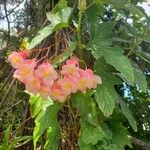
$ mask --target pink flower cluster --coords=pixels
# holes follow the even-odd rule
[[[25,84],[27,90],[32,93],[35,94],[39,93],[42,97],[47,98],[45,97],[50,97],[54,100],[58,100],[60,102],[64,102],[71,93],[74,93],[78,91],[85,93],[87,89],[95,89],[97,86],[97,84],[101,84],[102,82],[100,77],[96,75],[94,75],[93,71],[90,69],[82,70],[84,69],[79,68],[79,63],[77,59],[73,57],[71,59],[67,60],[65,65],[63,65],[59,76],[58,75],[58,74],[52,65],[48,62],[44,62],[38,66],[37,67],[37,63],[35,59],[26,59],[29,55],[27,51],[23,51],[19,52],[14,52],[9,55],[8,59],[12,66],[16,69],[14,73],[14,78],[16,78]]]

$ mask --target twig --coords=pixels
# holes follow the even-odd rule
[[[32,140],[28,140],[20,144],[16,145],[16,147],[14,148],[18,148],[23,146],[29,142],[30,141]]]
[[[13,135],[17,135],[16,134],[20,128],[21,126],[22,128],[22,125],[31,119],[33,118],[31,117],[28,118],[22,122],[16,130]]]
[[[6,16],[2,17],[0,17],[0,19],[4,19],[8,16],[12,14],[11,13],[25,0],[22,1],[13,8]]]
[[[0,89],[1,92],[11,77],[14,71],[14,68],[9,74],[6,79],[4,83]]]
[[[0,118],[7,112],[13,108],[14,107],[21,103],[23,100],[24,102],[24,99],[16,103],[9,108],[4,111],[0,116]]]
[[[142,149],[145,150],[150,150],[150,143],[145,143],[147,142],[143,141],[131,136],[128,136],[129,140],[135,145],[136,145]]]
[[[10,85],[6,94],[0,104],[0,109],[2,107],[5,101],[9,95],[12,87],[13,87],[14,83],[15,83],[16,79],[13,79]]]
[[[8,30],[7,35],[8,33],[7,46],[9,44],[10,36],[10,22],[8,17],[7,4],[6,5],[7,1],[8,0],[3,0],[4,4],[4,8],[6,17]]]

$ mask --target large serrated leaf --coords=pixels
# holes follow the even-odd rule
[[[100,24],[97,22],[96,21],[97,25],[98,23],[97,28],[94,28],[95,32],[96,33],[92,35],[94,35],[93,38],[94,42],[98,43],[99,41],[100,43],[99,39],[107,39],[107,41],[109,37],[110,39],[113,30],[115,26],[116,22],[112,21],[107,21],[109,22],[104,22]],[[92,25],[93,27],[93,24]]]
[[[137,127],[135,119],[134,119],[131,111],[125,103],[121,97],[119,97],[118,100],[119,103],[122,111],[123,115],[126,116],[127,120],[128,118],[129,123],[132,127],[134,130],[135,131],[137,131]]]
[[[111,70],[112,68],[105,63],[104,59],[97,59],[95,65],[95,72],[102,77],[102,84],[97,87],[95,95],[96,95],[96,101],[98,104],[99,108],[107,118],[109,116],[112,114],[115,107],[115,102],[117,99],[118,95],[115,90],[113,86],[119,83],[120,83],[120,79],[115,76],[111,74]]]
[[[50,126],[47,130],[47,138],[46,136],[47,140],[44,146],[44,149],[47,150],[51,150],[49,149],[56,150],[57,150],[59,145],[60,131],[60,126],[58,122],[57,117],[53,118],[52,116],[53,121],[51,121],[51,128]],[[54,115],[56,115],[55,113]]]
[[[125,79],[131,83],[135,82],[134,73],[132,65],[130,63],[129,59],[122,54],[123,52],[121,48],[117,47],[112,47],[114,48],[110,49],[109,50],[104,52],[104,56],[107,63],[108,63],[114,67],[120,72]]]
[[[127,81],[132,84],[135,82],[134,73],[132,65],[130,63],[129,59],[124,56],[123,53],[122,49],[118,47],[110,47],[108,41],[104,42],[106,41],[100,41],[99,45],[93,44],[91,48],[92,48],[93,54],[95,57],[96,58],[100,58],[98,57],[104,56],[105,59],[107,63],[108,63],[114,67],[115,67],[117,71],[118,70]]]
[[[57,102],[53,103],[52,102],[52,101],[45,100],[40,97],[41,96],[35,95],[31,95],[30,101],[31,109],[32,118],[33,116],[35,119],[35,125],[33,133],[34,150],[35,148],[36,150],[36,145],[39,139],[43,134],[46,130],[47,134],[47,136],[45,144],[45,150],[49,150],[50,148],[54,148],[52,149],[57,150],[58,146],[59,132],[59,125],[57,119],[57,112],[58,112],[60,107],[58,103]]]
[[[90,42],[88,46],[90,47],[95,58],[97,59],[103,55],[106,61],[106,62],[113,66],[117,71],[119,71],[122,77],[131,84],[133,84],[135,81],[134,76],[134,72],[131,64],[130,63],[129,59],[126,57],[125,57],[123,53],[124,53],[123,49],[117,46],[112,46],[112,38],[111,40],[110,36],[113,26],[110,26],[110,28],[108,31],[107,29],[110,22],[107,23],[109,24],[105,23],[101,23],[99,26],[101,32],[98,32],[97,36]],[[101,30],[102,27],[103,33]]]
[[[115,107],[115,102],[117,98],[117,95],[115,91],[111,85],[110,86],[108,82],[106,83],[101,84],[103,85],[98,86],[98,88],[96,90],[96,102],[97,102],[100,109],[106,117],[110,116],[112,114]]]
[[[48,107],[47,108],[45,111],[41,111],[38,115],[35,120],[35,124],[36,124],[34,128],[33,134],[34,144],[34,148],[36,148],[36,144],[39,139],[41,136],[45,131],[46,129],[47,133],[47,138],[45,144],[45,150],[49,150],[49,148],[53,148],[58,149],[59,130],[59,125],[57,119],[57,114],[59,109],[59,105],[56,103],[54,103],[54,104]],[[52,138],[49,138],[50,137]]]
[[[33,118],[38,115],[38,114],[41,110],[45,110],[48,106],[52,105],[54,103],[50,100],[43,100],[43,98],[38,95],[32,95],[31,93],[30,100],[30,105],[31,115]]]

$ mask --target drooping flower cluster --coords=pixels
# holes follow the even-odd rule
[[[45,97],[50,97],[54,100],[58,100],[60,102],[64,102],[71,93],[74,93],[78,91],[85,93],[87,89],[93,89],[97,87],[97,84],[101,84],[101,79],[99,76],[95,75],[91,69],[88,69],[84,70],[79,67],[79,63],[77,59],[73,57],[71,59],[67,60],[65,65],[62,66],[59,77],[58,74],[52,65],[48,62],[44,62],[38,66],[37,67],[37,63],[35,59],[27,59],[29,55],[27,51],[22,51],[20,52],[14,52],[10,55],[9,55],[8,59],[12,66],[16,69],[14,73],[14,78],[16,78],[25,84],[27,90],[32,93],[35,94],[39,93],[42,97],[47,98]]]

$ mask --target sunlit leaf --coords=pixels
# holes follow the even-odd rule
[[[35,118],[35,125],[33,133],[34,150],[35,148],[36,150],[36,145],[39,139],[43,134],[46,130],[47,134],[47,137],[45,143],[45,150],[49,150],[49,148],[52,148],[57,149],[58,145],[59,135],[59,126],[57,118],[57,114],[59,110],[60,107],[58,103],[57,102],[53,103],[51,102],[53,101],[48,101],[43,99],[39,96],[36,96],[32,95],[30,99],[31,110],[32,116],[33,117]]]
[[[67,27],[68,27],[68,22],[72,9],[69,7],[67,7],[56,13],[55,14],[51,12],[49,13],[47,13],[47,17],[51,22],[52,23],[48,25],[41,30],[36,34],[38,35],[34,37],[31,42],[28,48],[28,49],[32,49],[33,48],[37,45],[41,43],[43,40],[54,32],[62,28]]]

